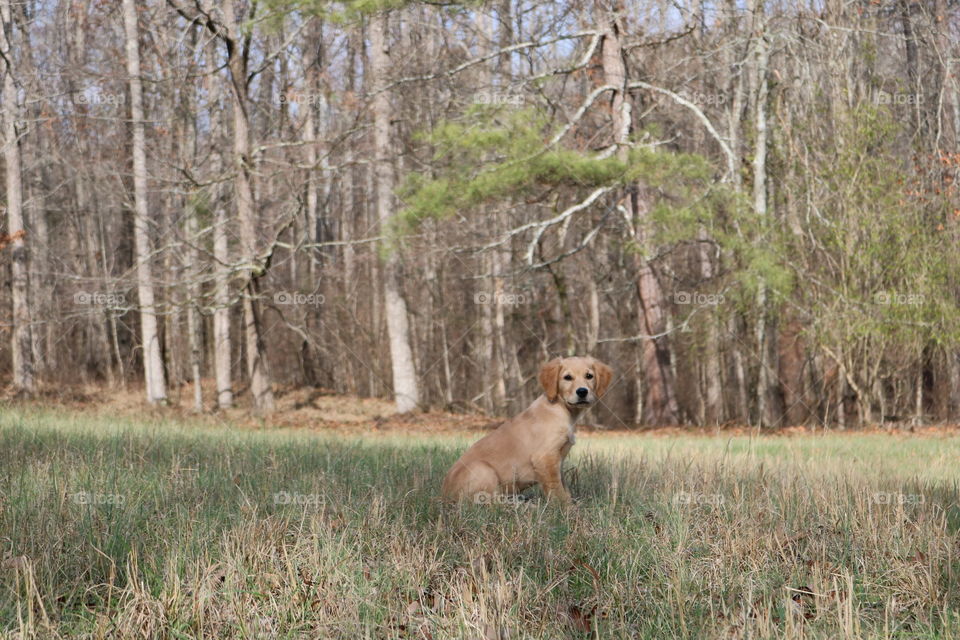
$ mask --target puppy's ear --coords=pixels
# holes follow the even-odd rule
[[[547,397],[548,401],[554,402],[559,394],[559,381],[562,358],[556,358],[542,365],[539,375],[539,381]]]
[[[594,359],[593,363],[596,376],[596,385],[595,392],[598,397],[602,397],[606,392],[612,379],[613,373],[612,369],[607,365],[595,359]]]

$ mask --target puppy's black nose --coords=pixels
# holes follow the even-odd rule
[[[582,398],[586,398],[589,392],[588,388],[582,387],[581,387],[576,390],[577,397]]]

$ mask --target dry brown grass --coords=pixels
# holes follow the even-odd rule
[[[59,410],[18,410],[0,414],[0,638],[479,638],[948,638],[960,635],[960,510],[957,487],[960,438],[863,435],[764,438],[737,437],[591,435],[581,439],[568,474],[578,506],[564,510],[542,503],[534,491],[531,503],[444,508],[435,498],[441,476],[471,435],[384,432],[374,437],[303,429],[231,429],[178,420],[161,413],[128,419]]]

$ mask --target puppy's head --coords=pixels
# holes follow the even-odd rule
[[[591,357],[572,357],[568,358],[556,358],[543,365],[540,372],[539,379],[549,402],[561,401],[570,409],[582,409],[593,405],[606,392],[612,377],[612,370],[605,364]]]

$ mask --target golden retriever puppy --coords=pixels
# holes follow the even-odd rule
[[[506,422],[471,446],[450,469],[443,482],[442,493],[446,501],[469,499],[479,502],[490,502],[500,496],[513,496],[538,483],[549,499],[569,503],[572,499],[562,480],[561,465],[575,441],[574,425],[580,415],[604,396],[612,377],[612,369],[592,357],[555,358],[541,367],[539,380],[544,392],[523,412]]]

